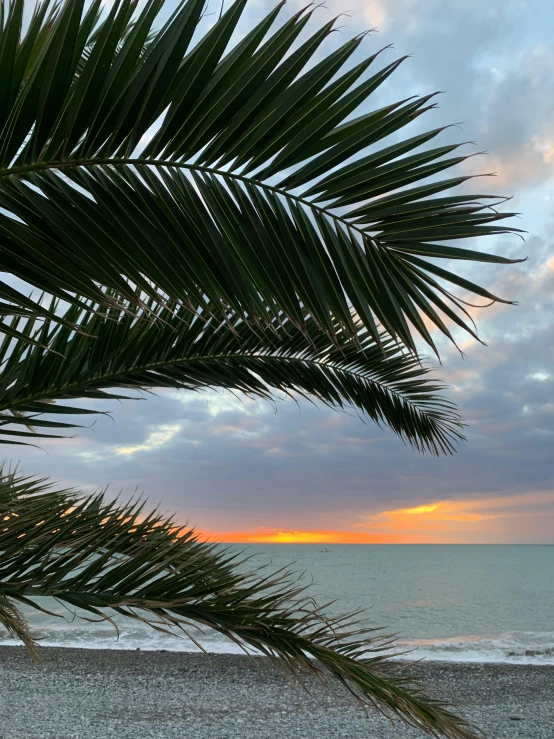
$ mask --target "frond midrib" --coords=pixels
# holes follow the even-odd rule
[[[0,411],[13,409],[21,405],[47,398],[58,398],[63,396],[65,392],[79,388],[84,388],[101,384],[108,387],[113,379],[117,386],[117,380],[134,373],[154,370],[158,368],[173,366],[179,364],[191,364],[197,362],[201,362],[225,360],[242,360],[246,358],[261,359],[267,359],[279,362],[310,364],[319,366],[357,378],[363,377],[350,369],[341,367],[333,363],[311,358],[307,358],[275,354],[252,353],[238,352],[240,353],[226,354],[200,355],[193,357],[180,357],[170,360],[154,362],[127,368],[123,371],[109,373],[104,375],[97,375],[87,380],[55,387],[46,392],[35,393],[6,404],[0,404]],[[416,412],[428,415],[425,409],[396,389],[378,379],[363,376],[364,380],[399,399],[404,403],[409,404]],[[51,411],[55,413],[55,405]],[[119,387],[128,387],[120,384]],[[128,386],[130,390],[133,386]],[[141,389],[138,385],[136,389]]]
[[[7,596],[20,595],[27,597],[50,597],[63,599],[65,593],[72,595],[76,594],[84,597],[91,596],[109,598],[121,600],[132,600],[152,604],[158,601],[160,608],[164,607],[164,603],[167,604],[167,600],[160,599],[138,594],[127,594],[124,596],[120,593],[114,593],[108,589],[99,591],[93,587],[85,588],[74,587],[68,590],[67,587],[62,587],[63,583],[55,587],[40,586],[36,587],[27,587],[21,588],[17,580],[0,581],[0,588]],[[197,597],[187,596],[184,594],[178,598],[180,608],[192,605],[196,608],[209,605]],[[185,603],[186,600],[190,601],[190,604]],[[132,603],[135,608],[137,603]]]
[[[378,246],[377,242],[364,230],[350,222],[346,218],[335,213],[329,208],[318,205],[312,201],[299,195],[293,195],[286,189],[270,185],[262,180],[213,167],[183,162],[179,160],[167,160],[136,157],[132,158],[107,158],[97,159],[68,160],[55,162],[44,162],[14,167],[0,170],[0,179],[7,177],[18,176],[30,173],[56,169],[60,170],[73,168],[103,166],[108,165],[112,166],[147,165],[158,167],[178,168],[192,170],[229,178],[256,186],[301,204],[326,216],[340,223],[346,228],[357,232],[374,246]]]

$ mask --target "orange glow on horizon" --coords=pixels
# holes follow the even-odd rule
[[[409,535],[391,536],[379,533],[375,534],[355,531],[332,531],[328,530],[306,531],[266,529],[256,529],[252,531],[226,532],[201,532],[211,540],[217,540],[227,543],[262,544],[377,544],[400,543],[421,543],[421,537],[417,535]]]
[[[213,531],[198,532],[210,539],[227,543],[274,544],[388,544],[470,543],[501,541],[503,533],[511,531],[516,520],[519,528],[526,518],[531,523],[535,517],[553,516],[554,491],[540,491],[524,494],[476,499],[464,501],[441,500],[412,507],[385,510],[369,516],[359,516],[357,522],[352,521],[350,530],[318,529],[314,530],[274,528],[259,526],[249,530],[217,532]]]

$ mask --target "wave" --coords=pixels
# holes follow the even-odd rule
[[[24,608],[33,634],[42,646],[126,650],[162,650],[180,652],[201,652],[193,639],[200,643],[206,652],[217,653],[240,654],[245,652],[237,644],[209,628],[189,628],[192,639],[183,634],[177,636],[155,630],[138,621],[134,622],[111,613],[120,633],[107,621],[92,621],[80,619],[51,599],[41,599],[41,605],[60,617],[55,619],[42,613]],[[455,662],[527,664],[554,665],[554,632],[511,631],[498,634],[398,640],[396,644],[402,651],[401,659]],[[0,645],[13,645],[18,643],[0,628]],[[250,653],[257,654],[256,650],[249,649]]]
[[[405,660],[417,660],[422,659],[434,661],[457,662],[554,665],[554,632],[537,632],[517,631],[493,635],[453,637],[436,639],[399,640],[398,645],[406,651],[401,658]]]
[[[494,635],[462,636],[434,639],[406,639],[397,641],[397,645],[403,652],[400,659],[454,662],[554,665],[554,632],[537,632],[517,631]],[[131,624],[124,620],[119,621],[119,636],[109,622],[85,622],[78,619],[70,620],[65,612],[65,618],[55,619],[33,614],[30,619],[32,632],[43,646],[72,647],[92,649],[159,650],[182,652],[197,652],[201,651],[195,643],[184,635],[174,636],[154,630],[140,623]],[[245,653],[238,645],[210,629],[191,630],[191,635],[200,643],[206,652],[235,654]],[[12,645],[18,643],[0,630],[0,645]],[[248,652],[255,654],[255,649]]]
[[[189,632],[193,638],[188,638],[185,634],[173,635],[154,630],[141,624],[128,626],[118,623],[119,633],[108,623],[87,624],[86,626],[76,621],[72,623],[49,623],[48,626],[31,624],[31,632],[38,641],[40,646],[74,648],[118,650],[132,650],[190,652],[201,652],[195,641],[201,644],[205,651],[211,653],[230,653],[245,654],[236,643],[208,629],[204,629],[200,632],[192,628]],[[2,631],[0,626],[0,645],[14,645],[21,644]]]
[[[108,614],[117,625],[117,629],[108,620],[83,620],[48,599],[41,604],[59,617],[53,618],[39,612],[23,609],[28,620],[31,632],[41,646],[51,647],[83,648],[88,649],[168,651],[185,652],[201,652],[195,641],[200,643],[206,652],[215,653],[245,653],[236,643],[208,628],[189,627],[190,638],[184,633],[172,634],[153,629],[138,621],[134,622],[112,613]],[[15,645],[21,643],[7,635],[0,625],[0,645]]]

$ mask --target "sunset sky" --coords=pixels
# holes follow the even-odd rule
[[[470,172],[497,172],[497,177],[479,180],[478,191],[515,196],[509,207],[523,214],[516,225],[528,231],[525,243],[515,237],[494,239],[480,248],[530,260],[518,266],[461,266],[461,271],[519,305],[472,311],[487,347],[461,337],[465,358],[443,343],[441,376],[452,385],[452,395],[468,425],[468,441],[454,458],[423,457],[403,445],[391,432],[304,401],[268,404],[213,391],[202,396],[169,391],[134,402],[98,406],[113,413],[68,441],[41,444],[44,448],[20,451],[21,469],[88,490],[110,483],[113,492],[143,490],[151,501],[214,537],[227,541],[330,543],[475,543],[554,543],[554,98],[551,93],[554,76],[554,4],[539,0],[331,0],[316,14],[316,24],[348,10],[326,51],[362,29],[378,27],[362,44],[366,55],[394,42],[383,55],[383,64],[406,54],[412,54],[372,101],[372,108],[413,95],[442,90],[440,109],[426,114],[417,125],[429,129],[449,123],[462,123],[444,134],[443,140],[473,141],[489,155],[469,160]],[[270,8],[268,0],[253,0],[248,18],[252,23]],[[289,0],[284,17],[300,7],[298,0]],[[404,136],[419,132],[415,124]]]

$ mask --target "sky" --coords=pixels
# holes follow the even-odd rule
[[[60,483],[88,490],[109,484],[112,493],[144,491],[151,502],[212,537],[223,541],[387,543],[554,543],[554,94],[553,4],[538,0],[330,0],[316,11],[312,28],[343,12],[341,34],[335,34],[323,52],[364,29],[377,28],[362,43],[364,54],[394,43],[382,56],[384,65],[398,56],[411,55],[372,101],[372,108],[417,94],[441,90],[440,109],[426,114],[422,125],[429,129],[451,122],[461,127],[449,129],[444,140],[476,141],[475,150],[489,153],[466,164],[472,172],[496,172],[496,177],[479,180],[479,191],[514,196],[509,207],[523,215],[513,225],[526,229],[525,242],[514,236],[492,239],[478,247],[529,261],[515,266],[465,265],[462,271],[501,296],[518,301],[518,306],[498,306],[473,312],[486,347],[461,336],[464,358],[452,347],[442,343],[440,377],[452,386],[451,394],[467,424],[468,440],[454,457],[424,457],[408,448],[388,430],[304,401],[267,403],[216,391],[201,395],[167,391],[135,401],[101,406],[112,413],[71,439],[20,452],[21,467],[27,474],[48,475]],[[271,7],[267,0],[252,0],[244,20],[249,26]],[[297,0],[289,0],[286,14],[301,7]]]

